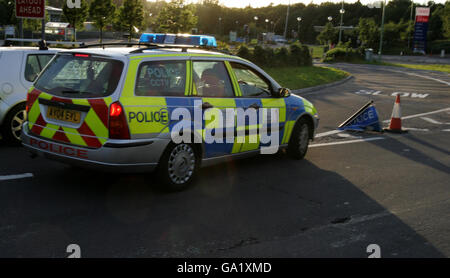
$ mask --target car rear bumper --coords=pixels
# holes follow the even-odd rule
[[[144,141],[140,140],[109,140],[103,147],[96,149],[82,147],[61,143],[32,134],[29,130],[28,123],[24,123],[22,133],[22,143],[31,153],[68,164],[76,166],[106,171],[123,172],[147,172],[155,169],[164,150],[170,141],[166,139],[161,139],[157,138]]]

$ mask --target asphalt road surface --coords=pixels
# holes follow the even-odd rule
[[[316,106],[321,116],[319,132],[304,161],[292,161],[283,154],[258,156],[202,169],[195,186],[187,191],[165,195],[154,188],[155,177],[151,175],[118,175],[81,170],[41,158],[32,159],[22,148],[0,145],[0,196],[0,257],[68,257],[67,246],[74,243],[81,247],[81,257],[366,257],[379,254],[383,257],[450,257],[450,76],[443,73],[367,65],[335,64],[355,76],[341,85],[305,94]],[[410,129],[408,134],[366,134],[333,132],[339,124],[369,100],[374,100],[381,120],[389,120],[396,94],[401,94],[404,127]],[[375,245],[376,251],[367,251],[370,244]]]

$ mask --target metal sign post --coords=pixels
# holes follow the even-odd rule
[[[15,0],[15,6],[16,18],[20,18],[20,37],[23,38],[23,18],[34,19],[42,19],[42,28],[41,33],[42,39],[45,39],[45,0],[35,0],[31,1],[21,0]],[[20,43],[23,44],[23,42]]]

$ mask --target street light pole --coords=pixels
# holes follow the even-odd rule
[[[331,17],[333,16],[328,16],[327,18],[330,23],[331,23],[333,18]],[[331,48],[331,40],[328,40],[328,46],[330,50]]]
[[[407,48],[409,51],[410,47],[410,43],[411,27],[413,12],[413,10],[414,3],[412,0],[411,3],[410,14],[410,18],[409,22],[408,27],[410,30],[408,30],[408,43]]]
[[[300,23],[302,19],[301,17],[297,17],[298,25],[297,35],[300,42]]]
[[[284,33],[284,37],[286,40],[288,25],[289,12],[290,8],[290,1],[289,1],[287,9],[286,19]]]
[[[257,26],[258,16],[254,16],[255,24],[255,32],[256,40],[258,40],[258,33]]]
[[[385,10],[386,4],[386,0],[384,0],[382,3],[383,6],[382,11],[382,18],[380,34],[380,39],[379,52],[378,52],[380,60],[381,60],[382,50],[383,38],[384,28]]]
[[[344,1],[342,1],[342,8],[340,10],[341,18],[340,22],[339,35],[339,43],[341,42],[342,36],[342,30],[343,20],[343,16],[345,12],[344,7]]]

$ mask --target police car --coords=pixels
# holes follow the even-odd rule
[[[170,42],[146,41],[138,47],[118,47],[80,48],[58,53],[29,90],[26,109],[29,115],[22,132],[23,145],[34,154],[74,165],[99,169],[128,172],[148,172],[155,169],[167,190],[181,190],[191,183],[199,167],[216,163],[236,157],[242,157],[268,150],[285,148],[292,157],[300,159],[305,156],[309,142],[313,138],[319,119],[316,109],[310,102],[289,92],[253,63],[238,57],[202,48],[197,46],[214,45],[216,39],[209,37],[192,37],[172,35]]]

